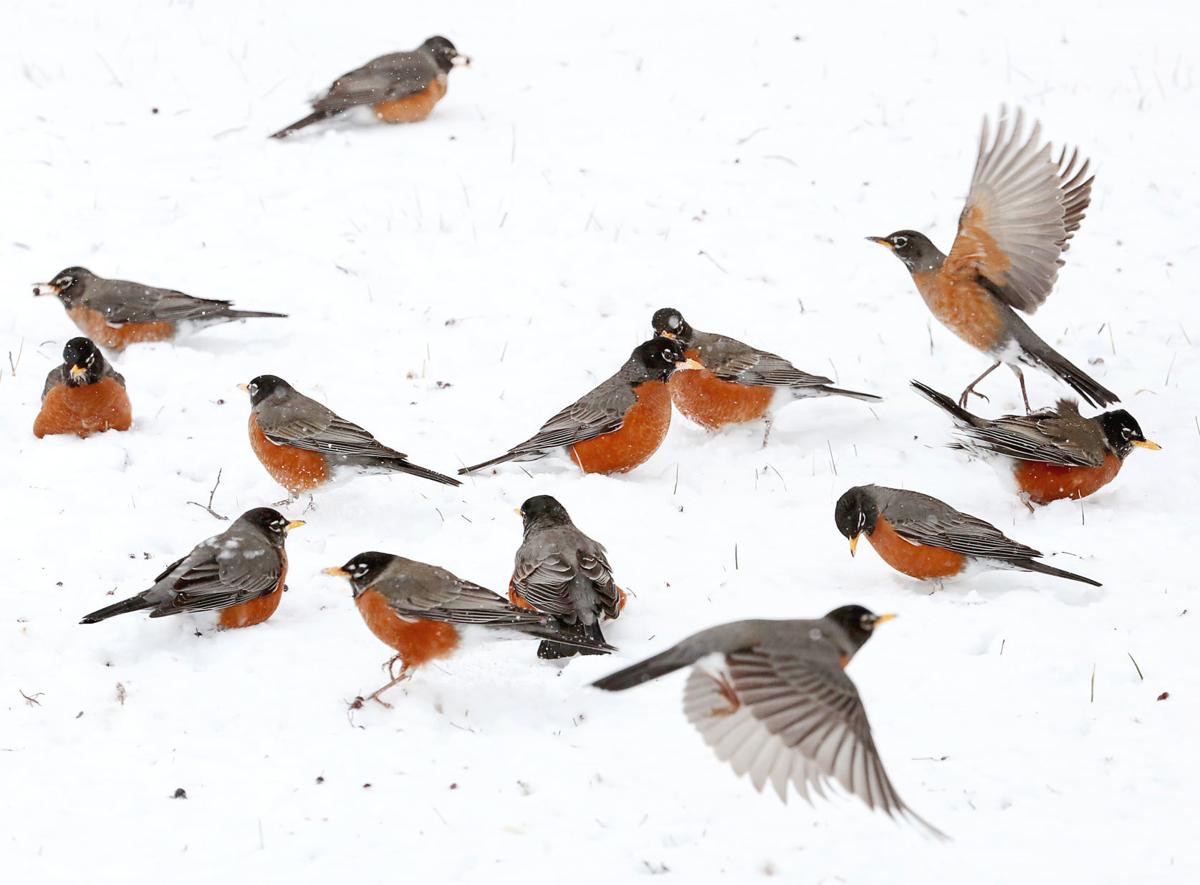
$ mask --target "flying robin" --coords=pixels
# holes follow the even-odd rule
[[[397,661],[402,664],[399,674],[367,698],[388,706],[379,695],[410,676],[411,671],[432,661],[452,656],[466,639],[502,637],[505,632],[527,638],[555,637],[601,655],[615,650],[602,641],[571,634],[551,615],[536,613],[514,605],[482,586],[460,579],[445,569],[386,553],[364,551],[339,567],[325,569],[326,574],[347,578],[351,584],[355,603],[369,629],[376,637],[396,651],[396,655],[385,665],[390,672]]]
[[[700,363],[702,370],[672,375],[669,384],[673,402],[682,414],[712,431],[727,425],[765,419],[764,446],[770,433],[772,410],[798,399],[838,395],[871,402],[881,400],[878,396],[832,387],[832,379],[803,372],[783,358],[722,335],[698,331],[689,325],[678,310],[663,307],[652,316],[654,333],[678,341],[687,356]]]
[[[1097,581],[1049,566],[1036,560],[1044,554],[1032,548],[1009,539],[991,524],[956,510],[938,499],[916,492],[870,485],[851,488],[836,502],[835,522],[839,531],[850,540],[851,555],[855,553],[859,538],[864,532],[881,559],[899,572],[921,580],[938,580],[958,575],[969,569],[998,569],[1034,572],[1099,586]]]
[[[102,278],[81,267],[70,267],[58,273],[51,282],[36,284],[33,290],[35,296],[56,295],[73,321],[87,336],[102,346],[118,351],[133,343],[171,340],[184,327],[201,327],[250,318],[285,318],[284,314],[233,309],[229,301],[197,298],[177,291],[146,286],[135,282]]]
[[[551,496],[542,495],[529,498],[518,510],[523,520],[523,540],[516,554],[508,595],[511,602],[519,607],[553,615],[570,628],[572,633],[598,643],[605,643],[600,624],[602,618],[616,619],[626,604],[626,594],[615,584],[605,548],[578,529],[561,503]],[[552,659],[592,653],[586,646],[570,646],[547,639],[539,646],[538,657]]]
[[[111,429],[121,431],[129,430],[132,422],[130,402],[125,387],[124,378],[112,368],[92,341],[82,336],[69,340],[63,350],[63,364],[51,370],[47,376],[42,396],[42,404],[33,426],[34,435],[39,438],[54,434],[76,434],[82,438]]]
[[[1146,439],[1137,421],[1123,408],[1088,418],[1081,416],[1077,402],[1062,398],[1053,409],[1040,410],[1024,416],[1008,415],[992,420],[974,416],[946,396],[914,380],[911,385],[923,396],[950,414],[961,435],[954,446],[988,461],[1013,480],[1023,501],[1042,505],[1065,498],[1079,499],[1089,496],[1113,480],[1135,446],[1158,451],[1160,446]]]
[[[289,383],[274,375],[261,375],[241,387],[250,395],[251,409],[248,428],[252,449],[270,475],[294,496],[314,489],[329,480],[336,468],[348,467],[366,471],[401,472],[453,486],[461,485],[459,481],[410,462],[405,454],[383,445],[363,428],[342,418],[318,402],[296,391]]]
[[[470,59],[460,54],[449,40],[440,36],[432,36],[415,50],[387,54],[343,75],[335,81],[324,96],[312,102],[313,113],[273,134],[271,138],[283,138],[296,131],[359,106],[370,105],[377,120],[388,123],[409,123],[424,120],[447,92],[448,74],[455,65],[470,65]]]
[[[984,120],[975,170],[950,255],[944,255],[921,233],[905,230],[869,239],[892,250],[908,269],[921,296],[935,317],[963,340],[995,361],[963,391],[958,404],[964,407],[975,387],[1003,361],[1017,374],[1027,412],[1029,408],[1022,367],[1034,367],[1061,379],[1092,405],[1105,406],[1119,399],[1037,336],[1014,311],[1035,312],[1051,292],[1064,254],[1089,205],[1094,177],[1087,177],[1089,161],[1079,164],[1078,150],[1053,157],[1050,144],[1041,142],[1041,124],[1035,123],[1029,137],[1025,139],[1022,112],[1017,110],[1012,126],[1002,107],[995,139],[991,139],[988,121]]]
[[[291,530],[304,525],[302,521],[289,521],[272,508],[255,508],[244,513],[225,531],[200,543],[188,554],[170,565],[154,579],[154,585],[142,593],[86,615],[79,623],[90,624],[133,611],[150,610],[150,618],[156,618],[186,612],[220,611],[217,624],[223,629],[253,626],[267,620],[278,608],[287,572],[287,559],[284,547],[286,534]]]
[[[660,336],[640,344],[617,373],[549,419],[533,437],[511,448],[503,455],[457,471],[461,475],[506,462],[536,460],[561,447],[567,449],[572,459],[584,473],[619,473],[631,470],[649,459],[665,439],[670,424],[671,402],[667,381],[676,370],[701,368],[696,361],[687,359],[677,342]]]
[[[862,699],[844,669],[872,635],[876,626],[896,617],[890,614],[877,615],[857,604],[837,608],[818,620],[747,620],[720,625],[692,635],[666,651],[596,681],[594,686],[609,691],[623,691],[694,664],[684,688],[684,714],[722,761],[728,761],[738,776],[747,775],[758,792],[769,782],[783,801],[787,802],[789,781],[801,797],[811,802],[811,794],[823,796],[829,779],[890,817],[909,820],[941,839],[944,835],[914,813],[898,796],[879,758]]]

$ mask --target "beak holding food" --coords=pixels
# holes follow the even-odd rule
[[[56,286],[51,283],[35,283],[33,286],[33,295],[36,297],[46,295],[59,295],[61,290]]]
[[[72,365],[69,370],[69,374],[72,379],[79,379],[85,377],[87,374],[87,369],[84,367],[76,365]]]
[[[459,54],[455,56],[452,61],[453,66],[469,67],[471,64],[471,58],[468,56]]]

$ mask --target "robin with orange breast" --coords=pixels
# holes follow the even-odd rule
[[[233,309],[230,301],[197,298],[178,291],[152,287],[130,281],[101,278],[83,267],[72,267],[59,272],[51,282],[34,285],[34,296],[53,295],[59,299],[71,319],[87,336],[104,347],[119,351],[132,343],[172,340],[184,328],[197,328],[251,318],[286,318],[284,314]]]
[[[43,391],[41,408],[33,426],[35,437],[59,434],[75,434],[82,438],[108,430],[127,431],[132,424],[131,407],[123,377],[112,368],[92,341],[81,336],[68,341],[63,351],[63,363],[48,374]]]
[[[985,119],[973,178],[950,254],[943,254],[925,235],[908,229],[869,239],[890,249],[904,264],[931,313],[960,338],[995,361],[963,391],[958,404],[965,408],[974,387],[1003,362],[1017,374],[1027,412],[1029,407],[1022,367],[1036,368],[1062,380],[1092,405],[1105,406],[1120,399],[1062,356],[1031,330],[1015,311],[1035,312],[1052,290],[1071,238],[1079,227],[1090,201],[1093,178],[1088,176],[1089,162],[1079,163],[1078,150],[1068,156],[1065,148],[1055,160],[1048,143],[1042,143],[1039,123],[1026,138],[1020,110],[1011,122],[1003,108],[994,140]]]
[[[972,571],[1001,569],[1033,572],[1098,586],[1100,582],[1036,561],[1044,554],[1008,538],[990,523],[961,512],[933,497],[912,491],[868,485],[851,488],[838,501],[835,508],[835,522],[839,532],[849,539],[851,554],[855,553],[859,539],[864,533],[879,556],[895,570],[920,580],[940,581]]]
[[[379,57],[337,79],[324,96],[312,102],[313,112],[270,136],[279,139],[317,122],[333,117],[358,106],[370,106],[377,120],[388,123],[409,123],[424,120],[447,92],[448,73],[457,65],[470,65],[470,58],[459,53],[451,41],[440,35],[429,38],[414,51],[397,52]]]
[[[1006,415],[992,421],[969,413],[948,397],[917,381],[911,385],[923,396],[950,414],[962,436],[955,446],[992,463],[1002,474],[1014,481],[1019,495],[1024,502],[1042,505],[1061,499],[1081,499],[1094,493],[1114,479],[1134,447],[1158,451],[1161,447],[1145,437],[1136,419],[1122,408],[1089,418],[1081,416],[1077,402],[1063,399],[1052,409],[1043,409],[1024,416]]]
[[[284,546],[287,532],[306,524],[300,520],[290,521],[271,508],[255,508],[244,513],[225,531],[200,543],[188,554],[170,565],[156,577],[153,587],[130,598],[85,615],[80,624],[90,624],[135,611],[149,610],[151,619],[187,612],[219,611],[218,624],[220,628],[240,628],[256,625],[268,619],[277,609],[285,586],[287,559]]]
[[[254,453],[273,478],[294,496],[313,490],[328,481],[337,468],[349,468],[364,472],[400,472],[452,486],[460,485],[459,481],[410,462],[405,454],[383,445],[363,428],[342,418],[318,402],[296,391],[288,382],[274,375],[261,375],[241,387],[250,395],[249,439]]]
[[[832,379],[803,372],[784,358],[755,348],[727,336],[699,331],[690,326],[679,311],[672,308],[662,308],[652,316],[652,328],[656,334],[676,340],[689,358],[696,360],[702,367],[699,371],[676,373],[669,382],[673,402],[680,412],[709,430],[716,430],[728,425],[766,419],[763,445],[767,445],[772,419],[772,410],[799,399],[829,396],[842,396],[870,402],[880,401],[878,396],[833,387]]]
[[[385,553],[370,551],[358,554],[342,566],[325,569],[326,574],[349,579],[356,606],[372,633],[397,653],[385,666],[391,675],[395,663],[401,663],[400,673],[366,698],[390,707],[379,696],[411,675],[411,671],[430,662],[448,658],[458,651],[466,640],[503,638],[505,634],[527,638],[553,638],[589,649],[591,653],[602,654],[615,650],[604,642],[568,633],[556,618],[518,607],[482,586],[461,579],[443,568]]]

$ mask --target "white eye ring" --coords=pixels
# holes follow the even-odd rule
[[[893,245],[897,248],[903,248],[907,246],[908,242],[908,238],[903,236],[898,236],[893,238]]]

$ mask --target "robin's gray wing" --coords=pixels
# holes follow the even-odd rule
[[[967,556],[1021,563],[1042,555],[1039,551],[1008,538],[994,526],[980,519],[956,510],[943,502],[919,493],[893,490],[891,499],[883,506],[881,514],[901,537],[913,543],[943,548]]]
[[[201,544],[161,576],[149,593],[163,599],[151,613],[149,617],[161,617],[184,612],[212,611],[251,601],[273,592],[278,586],[283,566],[281,555],[263,539],[242,534],[234,535],[228,532]]]
[[[559,447],[568,446],[614,432],[622,427],[628,411],[636,402],[636,396],[624,379],[614,376],[550,418],[533,437],[508,450],[518,455],[540,453]]]
[[[1013,308],[1032,313],[1043,303],[1054,285],[1064,254],[1088,207],[1093,177],[1087,177],[1089,161],[1080,162],[1077,149],[1068,156],[1065,147],[1055,160],[1049,143],[1041,143],[1041,125],[1035,122],[1029,136],[1025,139],[1022,112],[1018,109],[1011,120],[1002,107],[994,140],[985,117],[973,178],[955,242],[945,262],[946,271],[958,274],[976,273],[987,283],[987,288]]]
[[[86,306],[103,314],[109,323],[115,325],[156,321],[175,322],[196,322],[211,318],[227,318],[231,309],[231,301],[198,298],[175,290],[148,287],[134,282],[119,280],[96,281],[86,295],[84,302]]]
[[[1103,433],[1098,426],[1079,415],[1077,409],[1073,412],[1061,408],[1064,404],[1060,403],[1060,411],[1046,410],[1026,416],[1005,416],[982,425],[961,428],[965,435],[986,445],[988,449],[1005,456],[1020,460],[1036,461],[1058,465],[1095,467],[1103,464],[1105,452]]]
[[[291,392],[284,406],[268,406],[259,410],[258,417],[259,427],[271,442],[329,455],[354,458],[393,460],[407,458],[404,454],[380,443],[364,428],[339,416],[318,402],[296,392]]]
[[[67,378],[66,370],[64,366],[60,365],[52,369],[47,375],[41,398],[44,400],[51,389],[65,383]]]
[[[574,562],[558,552],[538,550],[538,545],[523,545],[518,553],[511,582],[518,595],[539,611],[559,616],[573,616],[577,614],[572,590],[579,572]]]
[[[320,111],[339,112],[355,106],[403,98],[423,91],[437,78],[438,68],[432,58],[423,53],[403,52],[382,56],[355,70],[345,74],[332,85],[327,95],[312,103],[313,108]]]
[[[702,347],[700,356],[705,368],[722,380],[752,386],[783,387],[812,387],[833,384],[832,379],[807,373],[797,368],[787,360],[774,354],[756,349],[733,339],[715,335],[708,335],[710,342]]]
[[[828,643],[810,643],[797,652],[785,652],[761,647],[724,656],[728,673],[715,675],[700,667],[694,668],[686,683],[684,697],[685,714],[722,761],[728,761],[739,776],[748,775],[759,792],[769,781],[782,800],[787,802],[787,783],[791,783],[802,797],[811,802],[812,795],[825,796],[824,789],[831,779],[869,805],[893,817],[907,818],[938,836],[943,835],[905,806],[887,776],[874,743],[865,709],[855,686],[840,665],[836,649]]]
[[[547,620],[545,616],[517,607],[487,588],[459,578],[444,569],[422,563],[410,562],[384,576],[371,587],[385,597],[390,607],[405,620],[435,620],[458,624],[474,624],[487,626],[512,627],[543,625]]]

